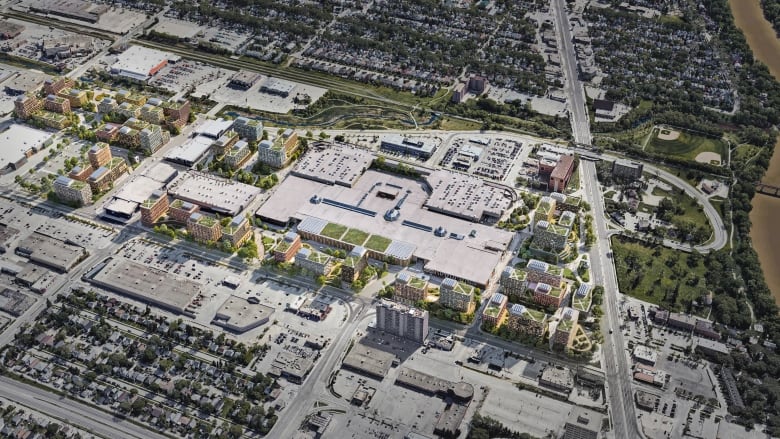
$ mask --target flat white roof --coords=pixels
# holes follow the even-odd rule
[[[170,53],[144,47],[140,46],[131,46],[126,50],[117,56],[117,60],[111,67],[112,72],[137,79],[147,79],[150,75],[150,71],[164,61],[177,59],[178,57]]]
[[[140,176],[136,176],[130,181],[122,186],[122,189],[113,196],[117,199],[123,200],[140,204],[151,196],[154,191],[162,188],[163,183],[142,175]]]
[[[134,213],[139,204],[140,203],[117,198],[115,198],[105,206],[105,210],[112,212],[116,212],[130,216]]]
[[[234,181],[220,178],[196,171],[189,170],[173,182],[169,190],[169,194],[177,198],[197,204],[203,208],[217,212],[234,216],[247,207],[262,190],[259,188]]]
[[[213,142],[213,139],[203,136],[197,136],[197,137],[190,139],[167,153],[164,158],[172,161],[190,164],[197,162],[208,150]]]
[[[23,125],[14,124],[8,129],[0,134],[0,168],[4,168],[9,164],[17,161],[25,156],[25,152],[33,148],[37,149],[41,147],[45,141],[49,139],[53,134]]]
[[[214,120],[208,120],[194,130],[199,135],[206,136],[216,140],[226,131],[232,126],[233,122],[232,120],[225,120],[221,118]]]

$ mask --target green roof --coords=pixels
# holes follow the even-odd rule
[[[471,295],[474,291],[474,287],[468,284],[461,282],[457,282],[453,291],[458,293],[460,294]]]
[[[567,332],[571,330],[574,324],[574,320],[565,319],[561,319],[558,324],[557,329],[564,331],[568,331]]]
[[[534,320],[540,322],[544,321],[546,317],[546,313],[537,310],[526,307],[525,309],[527,314]]]
[[[342,238],[340,237],[347,231],[347,227],[336,223],[328,223],[322,230],[320,233],[323,236],[338,240]]]
[[[207,227],[211,227],[215,225],[217,222],[216,218],[205,215],[203,215],[198,219],[197,224],[202,225]]]
[[[285,253],[290,247],[290,243],[284,240],[280,240],[280,241],[273,250],[283,253]]]
[[[376,235],[371,235],[365,244],[365,247],[372,250],[382,253],[387,249],[392,241],[389,239],[382,236]]]
[[[120,157],[113,157],[106,165],[107,169],[112,169],[124,163],[124,159]]]
[[[591,305],[592,301],[592,291],[588,289],[587,295],[579,297],[575,295],[572,296],[572,308],[573,308],[579,311],[586,312],[588,311]]]
[[[500,307],[492,303],[486,307],[483,312],[484,315],[487,315],[493,317],[497,317],[500,313],[501,309]]]
[[[409,285],[414,288],[418,289],[422,289],[426,286],[426,282],[425,280],[415,276],[411,276],[409,281]]]
[[[563,292],[564,291],[562,288],[558,288],[554,287],[549,291],[549,295],[553,297],[559,298]]]
[[[513,269],[510,274],[508,278],[513,279],[524,281],[527,279],[527,271],[524,269]]]
[[[348,255],[344,262],[344,265],[350,267],[355,267],[361,258],[357,257],[353,255]]]
[[[316,263],[320,264],[324,264],[328,262],[330,258],[330,256],[326,254],[314,251],[312,251],[309,255],[307,259]]]
[[[553,233],[559,235],[566,236],[569,234],[569,230],[566,228],[558,225],[552,224],[550,224],[547,229],[548,232]]]
[[[369,235],[369,234],[358,229],[350,229],[342,236],[342,241],[352,244],[360,246],[365,242]]]

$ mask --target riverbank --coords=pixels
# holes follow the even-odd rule
[[[774,228],[780,209],[780,199],[759,194],[753,197],[750,218],[752,225],[750,234],[753,246],[758,255],[766,282],[772,293],[776,303],[780,304],[780,235]],[[773,77],[780,82],[780,41],[771,25],[764,17],[759,0],[728,0],[737,26],[743,33],[756,58],[766,64]],[[769,167],[762,181],[774,185],[780,185],[780,139],[779,137]]]

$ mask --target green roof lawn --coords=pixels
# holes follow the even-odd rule
[[[543,321],[545,317],[545,313],[534,309],[528,308],[526,306],[526,310],[529,316],[530,316],[536,321]]]
[[[420,289],[425,287],[426,283],[426,281],[420,278],[414,276],[410,278],[409,285],[414,288]]]
[[[371,235],[365,245],[366,248],[382,253],[387,249],[392,241],[389,239],[382,236],[376,235]]]
[[[342,241],[352,244],[360,246],[365,242],[369,235],[369,234],[360,230],[356,229],[349,229],[342,238]]]
[[[340,224],[332,223],[328,223],[323,229],[320,234],[327,237],[334,239],[339,240],[347,229],[348,228]]]

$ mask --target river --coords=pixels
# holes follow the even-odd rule
[[[780,198],[757,194],[752,201],[752,210],[750,214],[752,244],[758,255],[766,281],[775,299],[776,303],[780,304],[780,234],[775,228],[780,210]],[[735,19],[735,23],[743,32],[756,58],[766,64],[774,78],[780,81],[780,41],[770,23],[764,19],[759,0],[729,0],[729,4]],[[768,170],[763,179],[765,183],[780,186],[780,139],[779,137]]]

